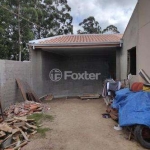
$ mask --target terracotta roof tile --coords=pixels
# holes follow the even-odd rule
[[[71,44],[86,43],[84,44],[91,43],[96,43],[111,42],[120,42],[120,38],[121,39],[123,35],[121,34],[102,34],[104,35],[100,34],[83,34],[79,35],[67,35],[52,37],[44,39],[39,40],[38,44],[69,44],[73,43]]]

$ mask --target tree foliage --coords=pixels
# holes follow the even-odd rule
[[[37,6],[37,14],[38,18],[36,22],[36,23],[40,25],[42,27],[34,26],[34,31],[36,38],[43,38],[58,35],[69,34],[73,34],[73,29],[72,22],[73,18],[72,17],[69,13],[71,10],[71,9],[67,3],[67,0],[45,0],[44,3],[40,2]]]
[[[82,30],[78,30],[77,33],[80,34],[102,34],[108,32],[119,33],[119,32],[116,26],[112,25],[110,25],[104,29],[102,31],[102,28],[100,26],[98,20],[97,22],[93,16],[91,16],[85,19],[80,23],[79,22],[79,27],[80,25],[83,29],[83,32]]]
[[[78,34],[87,34],[85,33],[91,34],[96,33],[94,34],[98,33],[97,34],[101,33],[101,28],[98,22],[99,21],[96,21],[94,17],[90,16],[92,17],[88,17],[88,18],[83,20],[83,22],[79,23],[79,26],[82,26],[83,30],[84,31],[78,30]]]
[[[119,32],[117,27],[113,25],[110,25],[108,26],[104,29],[103,29],[102,33],[105,33],[111,31],[109,32],[116,33],[121,33]]]
[[[58,35],[68,34],[72,34],[73,32],[72,20],[73,20],[72,16],[68,13],[72,10],[71,9],[67,3],[67,0],[13,0],[1,0],[0,7],[0,59],[11,59],[18,60],[19,54],[19,46],[21,46],[22,52],[22,60],[24,60],[28,59],[28,50],[26,46],[26,45],[30,40],[48,37]],[[21,38],[21,42],[19,44],[19,37]],[[20,30],[20,37],[19,34],[19,28]]]

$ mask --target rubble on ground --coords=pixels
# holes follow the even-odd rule
[[[29,138],[37,132],[38,127],[36,121],[33,119],[28,119],[28,117],[27,116],[32,114],[35,113],[41,113],[45,112],[50,109],[43,105],[43,104],[32,101],[25,101],[25,102],[12,105],[4,110],[4,114],[5,118],[3,122],[1,123],[0,124],[0,149],[5,149],[5,150],[9,149],[14,150],[18,150],[29,142]]]
[[[46,95],[45,95],[39,98],[39,99],[43,101],[43,100],[46,101],[50,101],[54,99],[54,96],[52,94],[48,94]]]
[[[20,116],[18,117],[29,115],[35,112],[42,112],[48,110],[48,108],[47,108],[43,105],[40,103],[39,103],[32,101],[24,101],[26,102],[15,104],[16,105],[12,105],[8,108],[4,110],[4,114],[9,118],[15,116]]]
[[[36,133],[38,128],[34,119],[27,119],[27,117],[25,116],[23,117],[14,117],[10,119],[6,119],[4,122],[0,124],[0,144],[2,149],[7,149],[16,150],[27,144],[29,142],[29,138]]]

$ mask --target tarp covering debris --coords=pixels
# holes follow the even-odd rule
[[[116,92],[116,96],[114,101],[112,105],[112,107],[118,109],[119,111],[119,122],[120,126],[129,126],[137,124],[140,124],[145,125],[150,127],[150,92],[142,92],[144,91],[137,92],[133,92],[131,91],[127,88],[121,90]]]

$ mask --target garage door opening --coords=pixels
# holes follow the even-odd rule
[[[44,83],[43,90],[44,88],[44,93],[51,93],[57,96],[63,97],[64,96],[77,96],[85,94],[100,94],[102,90],[103,86],[103,82],[106,78],[110,78],[111,77],[115,79],[116,77],[116,49],[110,48],[101,48],[91,49],[85,48],[87,49],[64,49],[46,50],[42,50],[42,79]],[[49,74],[52,69],[57,69],[61,71],[62,75],[61,79],[60,80],[55,82],[51,80]],[[80,75],[84,73],[91,74],[92,74],[92,78],[90,80],[88,76]],[[60,77],[60,73],[58,73],[57,75],[58,79]],[[97,74],[98,74],[97,78],[93,76]],[[79,75],[79,79],[77,79],[77,75]],[[67,75],[67,77],[63,76]],[[72,78],[71,76],[72,73]]]

